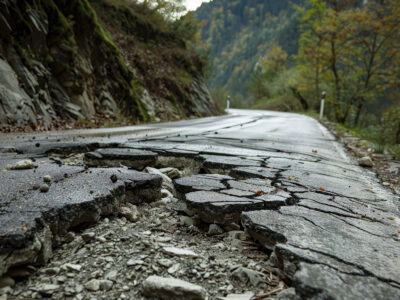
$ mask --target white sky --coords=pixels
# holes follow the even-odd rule
[[[189,11],[194,10],[202,4],[202,2],[208,2],[211,0],[186,0],[185,3],[186,1],[186,6]]]

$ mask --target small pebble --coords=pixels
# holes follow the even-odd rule
[[[43,181],[49,183],[53,180],[52,179],[50,175],[46,175],[43,177]]]
[[[50,188],[48,184],[44,183],[45,184],[40,185],[40,191],[44,193],[49,191],[49,187]]]
[[[113,174],[113,176],[112,174],[110,178],[113,183],[115,183],[118,179],[117,175]]]

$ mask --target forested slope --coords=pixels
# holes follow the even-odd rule
[[[201,35],[210,52],[213,67],[210,83],[213,88],[222,87],[232,93],[247,94],[247,83],[258,60],[267,54],[270,48],[275,44],[279,44],[289,54],[297,54],[298,44],[298,37],[297,20],[294,16],[295,12],[291,4],[300,4],[304,1],[296,0],[269,1],[247,0],[218,0],[203,4],[196,12],[196,17],[201,25]]]

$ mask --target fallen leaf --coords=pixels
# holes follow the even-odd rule
[[[325,188],[321,187],[318,189],[321,191],[325,191]]]
[[[264,193],[260,190],[258,191],[256,191],[256,193],[258,196],[262,196],[263,194]]]
[[[318,153],[318,150],[313,149],[312,152],[314,153]]]
[[[26,231],[28,230],[28,226],[26,225],[22,227],[24,228],[23,229]]]

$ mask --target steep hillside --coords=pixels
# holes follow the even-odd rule
[[[1,0],[0,8],[0,124],[9,124],[21,126],[30,124],[34,127],[50,128],[59,120],[68,120],[73,121],[110,115],[113,119],[124,119],[131,123],[160,119],[165,120],[208,115],[218,113],[203,81],[203,64],[198,55],[189,50],[185,40],[181,39],[158,24],[152,24],[152,20],[144,18],[139,6],[129,6],[127,0],[32,0],[23,1],[13,0]],[[170,49],[163,53],[160,49]]]
[[[213,67],[213,73],[210,81],[211,87],[223,87],[232,93],[238,93],[245,94],[247,89],[247,83],[258,60],[267,54],[273,44],[279,44],[289,54],[297,54],[298,40],[297,21],[291,4],[302,4],[301,0],[262,1],[256,0],[216,0],[203,4],[196,12],[196,17],[203,26],[201,30],[202,38],[210,50]]]

